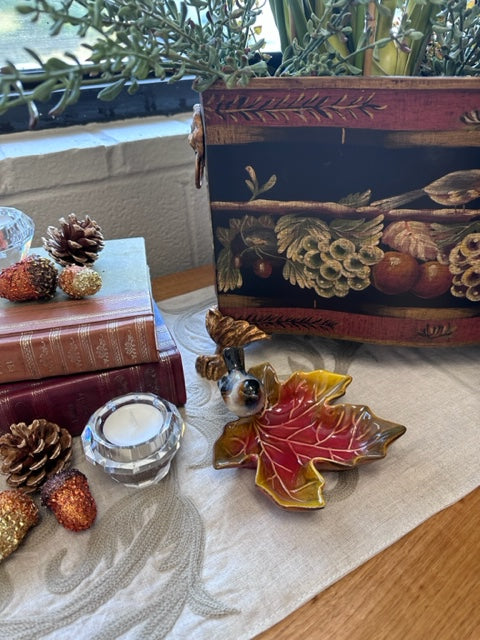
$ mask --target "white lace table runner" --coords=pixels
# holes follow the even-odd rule
[[[352,471],[326,473],[325,509],[307,513],[282,511],[255,487],[253,469],[214,470],[211,463],[213,442],[222,434],[224,424],[233,417],[226,409],[215,384],[197,376],[194,365],[197,355],[215,351],[204,327],[205,312],[215,301],[212,287],[159,304],[183,355],[189,400],[183,412],[187,425],[185,437],[170,474],[160,484],[141,490],[126,489],[85,462],[78,438],[75,444],[74,465],[86,474],[99,509],[96,524],[87,532],[75,533],[63,529],[50,513],[41,508],[42,520],[15,553],[0,564],[0,616],[2,637],[9,640],[54,639],[187,640],[244,640],[271,626],[315,595],[385,548],[432,515],[456,501],[479,485],[480,346],[437,350],[362,345],[303,336],[279,336],[246,348],[246,366],[269,360],[282,378],[294,370],[328,369],[354,376],[343,401],[368,405],[379,416],[407,426],[407,433],[392,445],[385,459]]]

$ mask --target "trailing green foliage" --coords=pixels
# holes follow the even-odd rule
[[[8,61],[0,75],[0,114],[19,104],[28,104],[32,125],[37,117],[35,102],[48,100],[54,91],[61,90],[61,98],[49,114],[58,115],[70,104],[78,100],[80,88],[89,84],[108,83],[98,96],[102,100],[113,100],[126,86],[129,93],[135,93],[141,80],[151,76],[167,80],[172,83],[186,76],[194,76],[194,88],[201,92],[217,80],[223,80],[228,87],[247,84],[251,76],[268,74],[266,59],[260,52],[264,44],[255,34],[254,27],[260,10],[255,0],[245,0],[241,2],[218,0],[188,0],[184,2],[149,0],[61,0],[27,0],[17,8],[19,12],[35,21],[41,16],[48,16],[52,24],[50,32],[53,37],[67,25],[75,27],[80,37],[95,36],[93,44],[82,44],[91,51],[87,63],[82,65],[72,53],[65,53],[67,62],[56,57],[43,61],[33,50],[27,50],[40,69],[37,73],[29,74],[18,69],[13,62]],[[33,93],[27,89],[35,85]]]
[[[30,115],[30,125],[34,126],[38,116],[36,102],[48,101],[54,93],[60,98],[49,114],[55,117],[78,100],[82,86],[101,83],[106,85],[98,94],[99,100],[112,100],[125,88],[131,95],[138,90],[139,82],[149,77],[156,77],[172,83],[186,76],[194,76],[193,87],[201,92],[217,81],[223,81],[227,87],[246,85],[253,76],[359,75],[478,75],[480,71],[480,0],[269,0],[281,40],[283,59],[278,69],[272,69],[261,38],[261,12],[265,1],[253,0],[25,0],[17,7],[20,14],[34,21],[45,15],[50,21],[52,38],[68,25],[75,29],[89,51],[87,63],[81,63],[72,52],[43,61],[34,50],[27,50],[38,68],[33,74],[18,69],[14,61],[7,61],[0,73],[0,114],[15,106],[26,105]]]

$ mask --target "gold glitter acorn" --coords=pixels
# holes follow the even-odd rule
[[[31,498],[18,490],[8,490],[0,492],[0,561],[15,551],[25,537],[31,527],[35,526],[39,520],[39,515],[37,507]]]
[[[10,425],[10,432],[0,436],[0,458],[3,459],[0,467],[0,471],[8,476],[6,480],[8,485],[25,493],[36,491],[51,476],[62,470],[69,464],[72,454],[72,436],[67,430],[45,419],[36,419],[29,425],[23,422]]]
[[[102,279],[99,273],[88,267],[84,267],[77,265],[71,265],[62,270],[59,277],[58,282],[59,287],[70,297],[74,299],[80,299],[87,296],[93,295],[99,291],[102,285]]]
[[[52,298],[55,293],[57,285],[58,275],[57,269],[52,261],[46,258],[34,254],[4,269],[0,273],[0,296],[14,302]]]
[[[86,476],[77,469],[70,469],[61,472],[49,478],[42,488],[41,495],[42,504],[51,509],[59,523],[66,528],[73,531],[80,531],[90,528],[96,518],[97,510],[95,501],[91,494]]]

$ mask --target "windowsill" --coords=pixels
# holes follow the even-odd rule
[[[145,140],[188,135],[192,116],[190,112],[170,117],[158,116],[106,123],[93,123],[60,129],[19,132],[0,136],[0,160],[7,158],[15,158],[63,152],[82,148],[107,147],[123,143]]]

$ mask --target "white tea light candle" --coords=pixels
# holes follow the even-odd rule
[[[117,409],[108,416],[103,425],[103,434],[106,439],[113,444],[121,446],[130,446],[137,445],[151,439],[157,435],[161,429],[163,424],[163,416],[158,409],[153,406],[141,403],[123,405]]]
[[[159,481],[168,473],[173,458],[179,448],[184,429],[184,423],[176,407],[167,401],[151,393],[131,393],[113,399],[97,410],[90,418],[81,436],[83,448],[88,462],[98,465],[116,481],[131,487],[143,487]]]

